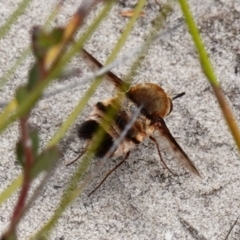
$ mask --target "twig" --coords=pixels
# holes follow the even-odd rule
[[[239,217],[237,217],[237,218],[231,227],[224,240],[227,240],[231,233],[236,224],[237,224]]]
[[[187,221],[180,217],[179,216],[180,221],[183,225],[190,233],[195,239],[200,240],[208,240],[201,234],[200,234],[198,230],[194,227]]]

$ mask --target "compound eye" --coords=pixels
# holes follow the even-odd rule
[[[169,103],[169,110],[167,114],[168,116],[172,111],[173,107],[172,100],[169,98],[168,97]]]

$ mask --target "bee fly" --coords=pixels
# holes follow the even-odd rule
[[[179,145],[174,138],[165,123],[164,118],[171,113],[173,105],[171,100],[173,100],[185,94],[186,93],[181,93],[171,98],[161,87],[153,83],[141,83],[129,87],[125,94],[126,96],[112,121],[107,128],[100,123],[103,121],[108,124],[109,118],[108,113],[110,109],[116,108],[116,98],[112,98],[96,103],[87,120],[81,124],[78,130],[78,137],[87,141],[86,150],[100,127],[104,133],[101,146],[98,147],[95,153],[95,157],[102,158],[107,154],[114,143],[115,139],[117,139],[128,124],[132,116],[134,107],[141,107],[141,114],[137,118],[128,131],[123,141],[119,144],[111,155],[111,157],[121,156],[125,155],[122,161],[110,171],[100,183],[89,195],[96,191],[111,173],[125,161],[126,161],[132,149],[139,144],[147,137],[156,145],[160,158],[166,168],[170,171],[164,162],[162,158],[158,141],[152,136],[154,132],[157,132],[161,140],[159,144],[164,143],[180,162],[191,172],[199,176],[201,176],[193,163]],[[117,88],[121,89],[126,83],[111,72],[107,72],[107,79],[114,83]],[[90,55],[87,51],[83,50],[83,57],[87,60],[88,64],[93,65],[99,69],[103,65]]]

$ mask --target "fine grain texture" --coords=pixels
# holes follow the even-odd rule
[[[173,96],[181,92],[187,92],[184,96],[175,100],[172,113],[165,118],[165,122],[175,138],[200,172],[201,178],[191,175],[165,152],[163,156],[168,166],[180,176],[173,175],[163,168],[154,144],[147,139],[132,151],[127,162],[115,171],[91,197],[86,196],[101,180],[109,170],[115,166],[122,158],[115,158],[108,161],[81,196],[77,198],[60,219],[50,236],[52,240],[69,239],[133,239],[144,239],[189,240],[194,238],[181,222],[180,218],[184,219],[208,239],[224,239],[239,213],[240,203],[239,179],[240,165],[239,156],[211,88],[202,72],[192,39],[184,25],[153,45],[143,62],[134,83],[152,82],[158,84],[169,94]],[[191,0],[189,2],[217,75],[230,106],[240,122],[240,98],[240,7],[239,0],[217,1],[212,0],[206,1]],[[48,183],[31,209],[19,225],[19,239],[27,239],[49,219],[58,203],[70,177],[76,167],[77,162],[66,168],[65,163],[73,160],[82,149],[83,144],[77,137],[77,126],[85,120],[94,104],[112,96],[112,88],[108,82],[98,89],[71,130],[61,143],[63,157]],[[6,72],[30,43],[30,30],[35,25],[42,25],[49,14],[56,4],[57,0],[33,0],[23,15],[18,19],[4,38],[0,40],[0,77]],[[30,120],[31,124],[40,131],[41,146],[44,147],[90,85],[89,82],[84,81],[76,87],[46,99],[42,99],[33,111]],[[104,62],[119,38],[128,18],[121,16],[121,12],[133,9],[136,1],[128,0],[114,6],[109,15],[86,44],[85,48],[101,62]],[[16,123],[0,136],[0,191],[4,190],[21,171],[21,167],[16,162],[14,150],[18,135],[18,127]],[[138,21],[120,55],[124,54],[141,44],[158,10],[154,0],[149,0],[143,11],[144,15]],[[33,60],[32,56],[25,60],[1,91],[0,101],[10,101],[17,86],[26,82],[29,67]],[[80,57],[75,57],[69,65],[69,69],[82,68],[79,76],[57,82],[50,86],[50,90],[64,86],[73,80],[80,79],[91,71]],[[64,26],[76,10],[81,1],[67,0],[52,26]],[[17,198],[17,193],[0,207],[0,234],[6,230]],[[4,23],[17,6],[19,0],[0,1],[0,26]],[[175,26],[182,17],[178,4],[164,25],[166,29]],[[121,78],[128,72],[131,61],[126,62],[112,71]],[[240,239],[240,221],[233,229],[228,239]],[[97,12],[91,12],[86,24],[95,16]],[[39,184],[40,179],[36,179],[33,185]]]

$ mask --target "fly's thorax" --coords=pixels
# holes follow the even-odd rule
[[[157,100],[156,98],[155,102],[156,101],[155,107],[157,108],[152,108],[152,110],[156,109],[154,110],[156,111],[152,111],[150,115],[151,117],[152,122],[154,122],[158,121],[158,117],[163,118],[170,114],[172,110],[172,106],[173,107],[171,98],[167,97],[168,98],[164,99],[164,102],[162,98]],[[160,105],[161,105],[159,109],[158,106]],[[161,99],[162,101],[160,104]],[[157,102],[158,100],[158,104]]]
[[[171,99],[161,87],[156,84],[150,83],[146,83],[142,84],[138,84],[134,86],[133,85],[127,93],[127,96],[138,106],[142,106],[142,111],[148,118],[153,120],[158,117],[164,118],[166,116],[171,112],[172,107],[172,103]]]

